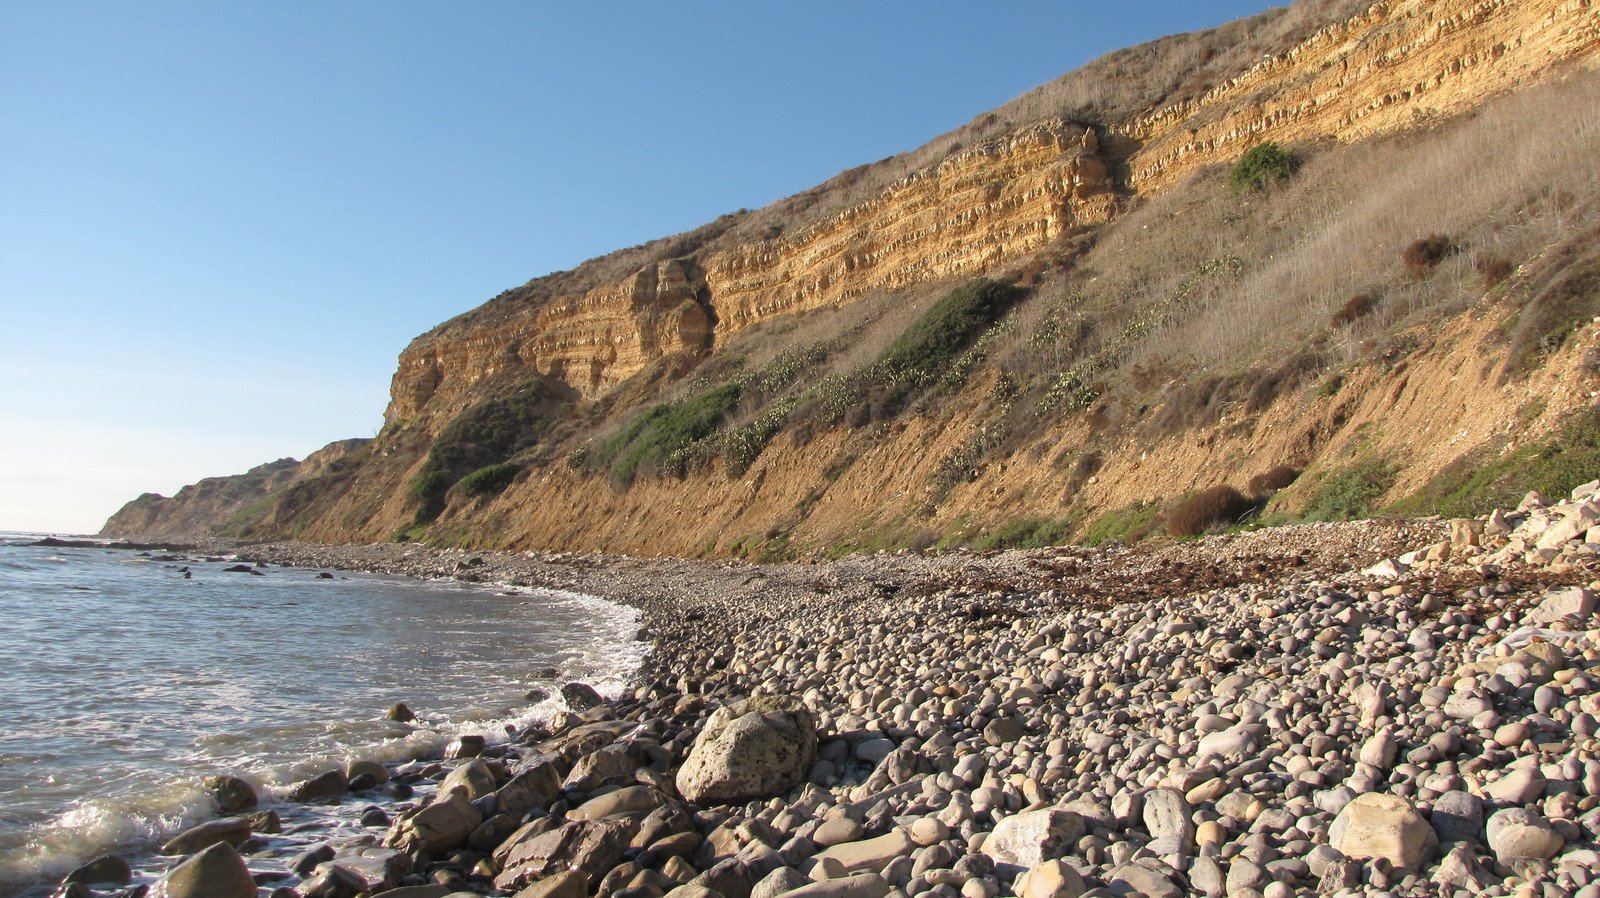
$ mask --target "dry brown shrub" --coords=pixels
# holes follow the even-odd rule
[[[1516,266],[1508,260],[1499,256],[1484,256],[1475,260],[1474,267],[1481,275],[1485,289],[1492,289],[1507,279],[1515,270]]]
[[[1247,490],[1253,495],[1260,497],[1284,488],[1294,482],[1298,477],[1300,472],[1296,469],[1285,465],[1277,465],[1252,477],[1247,483]]]
[[[1375,308],[1378,302],[1378,297],[1371,293],[1363,293],[1352,297],[1334,314],[1330,322],[1333,327],[1337,328],[1344,327],[1370,314]]]
[[[1416,239],[1402,251],[1402,260],[1410,276],[1417,281],[1424,278],[1447,257],[1457,252],[1459,248],[1450,237],[1439,234],[1432,234],[1426,237]]]
[[[1196,536],[1217,525],[1236,522],[1254,508],[1254,503],[1233,487],[1226,485],[1218,485],[1199,492],[1178,505],[1167,516],[1168,533],[1175,537]]]

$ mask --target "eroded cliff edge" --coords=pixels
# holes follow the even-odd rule
[[[942,533],[1026,518],[1076,519],[1201,487],[1277,457],[1314,473],[1367,427],[1364,448],[1398,470],[1385,489],[1415,488],[1474,450],[1534,440],[1583,405],[1581,332],[1507,378],[1504,364],[1460,374],[1500,347],[1518,302],[1468,315],[1460,301],[1417,300],[1414,278],[1392,271],[1395,257],[1343,260],[1345,278],[1293,278],[1272,253],[1216,252],[1168,272],[1153,264],[1118,271],[1118,244],[1160,253],[1147,231],[1175,234],[1168,256],[1194,255],[1198,222],[1181,220],[1187,203],[1258,244],[1270,243],[1260,206],[1231,222],[1207,190],[1218,169],[1264,140],[1295,146],[1314,163],[1336,168],[1340,145],[1412,140],[1477,113],[1488,101],[1595,67],[1600,14],[1588,1],[1506,0],[1502,2],[1313,3],[1113,55],[904,156],[849,172],[798,197],[528,283],[421,336],[402,352],[382,435],[336,472],[317,471],[264,491],[260,509],[224,515],[238,534],[369,541],[403,534],[476,543],[686,553],[847,544],[866,529]],[[756,377],[782,349],[823,358],[795,376],[797,390],[850,374],[852,359],[824,336],[880,334],[962,278],[996,275],[1032,291],[1010,319],[1072,318],[1089,331],[1077,346],[1052,345],[1035,390],[1080,389],[1095,399],[1042,420],[1026,366],[983,359],[932,407],[854,422],[798,420],[817,397],[741,387],[712,430],[736,431],[771,417],[752,464],[713,451],[665,476],[636,478],[573,461],[638,426],[641,410],[693,399],[688,383]],[[1426,321],[1397,314],[1335,335],[1344,343],[1407,337],[1400,375],[1384,347],[1329,349],[1325,307],[1288,338],[1254,342],[1279,357],[1318,357],[1263,403],[1226,395],[1182,426],[1151,427],[1141,411],[1189,400],[1180,385],[1264,368],[1262,352],[1162,347],[1188,356],[1160,374],[1146,342],[1202,333],[1198,319],[1230,308],[1244,334],[1267,319],[1248,310],[1275,284],[1303,305],[1338,306],[1370,283],[1395,306],[1434,306]],[[1563,278],[1547,255],[1571,243],[1585,198],[1550,196],[1539,215],[1564,202],[1569,224],[1519,242],[1518,276],[1476,292],[1489,300]],[[118,513],[107,533],[150,535],[160,527],[159,502],[142,497],[140,514]],[[468,472],[497,464],[513,467],[504,491],[483,494],[453,488]],[[1354,216],[1323,208],[1293,252]],[[1415,405],[1415,428],[1370,432],[1399,402]],[[1141,314],[1151,322],[1133,350],[1107,339]],[[1013,388],[1033,411],[1022,427],[993,398]],[[1420,444],[1415,434],[1466,422],[1444,451]],[[1388,181],[1344,184],[1347,192],[1407,201]],[[1495,242],[1484,236],[1448,265],[1487,264]],[[179,498],[166,516],[198,527],[209,518]],[[1337,367],[1343,395],[1301,395]],[[1334,181],[1361,173],[1324,172],[1316,201],[1330,204]],[[1559,141],[1524,129],[1506,145]],[[1438,404],[1436,374],[1461,401]],[[1488,234],[1484,220],[1460,221],[1455,231]],[[1538,415],[1526,413],[1531,396],[1549,395]],[[980,436],[1007,429],[998,451]]]

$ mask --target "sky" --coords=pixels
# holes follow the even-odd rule
[[[27,0],[6,4],[0,36],[0,530],[93,532],[126,500],[287,456],[300,458],[331,440],[377,433],[396,356],[411,338],[527,279],[801,191],[845,169],[910,149],[1103,53],[1166,34],[1212,26],[1268,7],[1260,0],[810,2],[806,3],[264,2],[118,4]]]

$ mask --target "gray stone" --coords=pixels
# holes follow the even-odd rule
[[[1544,860],[1555,856],[1565,846],[1565,840],[1541,814],[1525,808],[1507,808],[1490,815],[1486,828],[1488,845],[1502,864],[1522,860]]]
[[[1471,842],[1481,842],[1484,835],[1484,812],[1482,800],[1466,792],[1456,790],[1443,793],[1434,800],[1429,819],[1441,843],[1464,841]]]
[[[1058,807],[1008,816],[997,824],[984,843],[981,851],[1001,869],[1010,869],[1014,872],[1036,867],[1048,860],[1057,858],[1070,849],[1085,833],[1084,820],[1076,813]]]
[[[151,898],[256,898],[256,885],[244,861],[233,846],[225,842],[219,842],[188,858],[157,880],[148,893]]]
[[[677,775],[676,784],[684,799],[701,804],[737,802],[780,795],[803,781],[816,757],[816,723],[814,715],[792,700],[786,703],[765,699],[736,703],[713,712]]]
[[[167,855],[179,855],[195,853],[220,842],[226,842],[236,847],[242,844],[251,837],[251,829],[247,820],[240,816],[209,821],[186,830],[163,845],[160,853]]]

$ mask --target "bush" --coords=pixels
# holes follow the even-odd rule
[[[1474,517],[1499,509],[1514,508],[1530,490],[1552,498],[1567,496],[1572,489],[1600,475],[1600,410],[1590,409],[1565,421],[1558,432],[1548,441],[1523,447],[1502,456],[1487,452],[1471,453],[1446,467],[1418,492],[1392,505],[1391,512],[1407,515],[1439,514],[1448,517]]]
[[[1426,277],[1443,260],[1459,251],[1458,247],[1451,238],[1437,233],[1413,241],[1402,253],[1402,260],[1410,276],[1414,279],[1420,280]]]
[[[1263,496],[1286,487],[1295,481],[1300,474],[1298,470],[1285,465],[1278,465],[1252,477],[1247,483],[1247,489],[1253,496]]]
[[[1328,477],[1320,486],[1306,507],[1303,518],[1308,521],[1331,521],[1370,518],[1375,510],[1375,504],[1394,484],[1397,474],[1393,466],[1383,459],[1369,459],[1355,464]]]
[[[903,332],[880,356],[876,366],[891,383],[922,383],[939,376],[980,332],[992,324],[1014,303],[1021,293],[1017,288],[989,280],[978,280],[951,291],[934,304],[926,313]]]
[[[1495,256],[1477,258],[1474,263],[1474,267],[1482,277],[1484,289],[1492,289],[1507,279],[1515,271],[1516,267],[1513,263],[1503,257]]]
[[[1330,323],[1335,328],[1344,327],[1370,314],[1376,308],[1378,297],[1370,293],[1363,293],[1350,298],[1333,316]]]
[[[500,463],[486,466],[471,473],[460,480],[457,485],[469,495],[480,496],[499,493],[511,484],[520,471],[519,466],[508,463]]]
[[[1298,158],[1273,141],[1266,141],[1251,148],[1234,165],[1229,176],[1229,185],[1236,191],[1263,189],[1272,184],[1288,179],[1298,167]]]
[[[431,446],[424,466],[412,483],[409,496],[419,504],[416,519],[420,524],[432,521],[444,510],[446,492],[465,475],[488,465],[498,464],[538,442],[545,432],[547,423],[560,415],[571,401],[570,393],[561,385],[543,378],[537,378],[521,384],[507,394],[485,400],[466,409],[446,426]]]
[[[687,459],[684,454],[691,446],[716,432],[735,408],[744,388],[739,383],[730,383],[675,403],[658,405],[639,415],[615,438],[607,443],[600,455],[603,463],[611,463],[613,480],[620,485],[630,485],[639,472],[683,474]]]
[[[1110,542],[1118,542],[1128,544],[1137,542],[1149,535],[1155,525],[1155,520],[1159,509],[1155,503],[1136,502],[1127,506],[1104,513],[1089,523],[1085,530],[1084,543],[1090,546],[1097,546]]]
[[[1255,503],[1231,486],[1218,485],[1195,494],[1178,505],[1167,516],[1168,533],[1175,537],[1196,536],[1218,525],[1236,523],[1255,508]]]

